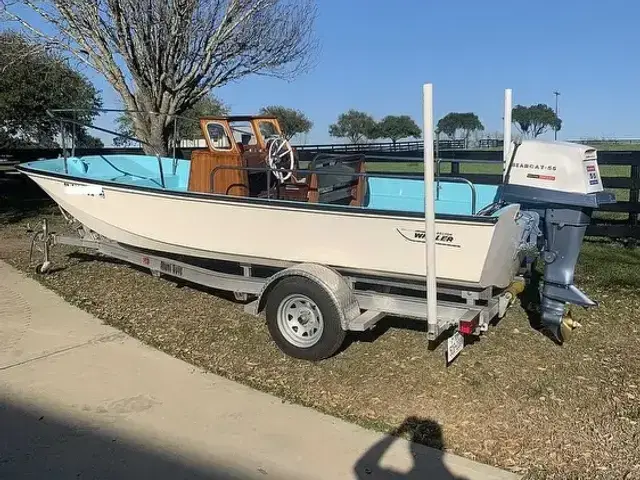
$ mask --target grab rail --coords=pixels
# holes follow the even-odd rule
[[[477,195],[477,191],[474,184],[469,180],[462,177],[448,177],[447,175],[446,180],[451,180],[456,181],[461,183],[465,183],[471,188],[472,194],[472,215],[476,215]]]
[[[71,137],[71,143],[72,156],[75,156],[76,126],[84,127],[110,134],[123,139],[151,147],[154,147],[151,143],[123,133],[97,126],[89,122],[82,122],[77,119],[77,113],[82,112],[131,113],[149,114],[163,116],[174,119],[173,131],[174,135],[172,146],[173,163],[172,168],[174,176],[176,174],[177,166],[176,151],[178,128],[178,121],[183,120],[191,122],[199,122],[199,120],[179,115],[149,111],[122,109],[106,109],[102,108],[94,109],[50,109],[46,110],[46,114],[51,118],[60,122],[61,140],[62,153],[64,158],[64,163],[65,173],[68,173],[68,168],[67,161],[68,157],[64,132],[64,123],[70,123],[73,127],[73,133]],[[56,115],[58,113],[73,113],[73,118],[64,117]],[[163,174],[163,168],[160,162],[160,157],[158,154],[159,166],[161,174]],[[163,189],[165,183],[162,177],[162,183]]]
[[[439,200],[440,192],[440,178],[442,177],[441,170],[441,163],[444,161],[449,161],[448,159],[444,159],[440,157],[436,148],[435,155],[435,161],[436,165],[435,174],[435,180],[436,184],[435,195],[436,200]],[[366,159],[379,160],[387,160],[392,159],[400,162],[405,161],[414,162],[418,161],[416,157],[390,156],[370,155],[366,155]]]
[[[267,166],[261,167],[250,167],[226,165],[220,165],[213,168],[210,174],[210,192],[214,192],[215,180],[215,174],[220,170],[232,170],[262,172],[270,172],[273,170]],[[407,179],[416,180],[415,176],[408,175],[377,172],[354,172],[344,174],[345,176],[360,177],[370,177]],[[472,198],[472,215],[476,215],[477,197],[477,191],[472,182],[467,179],[460,177],[443,177],[450,180],[461,183],[465,183],[471,188]],[[335,175],[344,172],[339,172],[322,169],[318,170],[300,169],[296,170],[295,169],[277,169],[284,172],[290,172],[294,173]],[[271,181],[271,176],[267,174],[267,198],[270,199]]]
[[[161,183],[162,188],[166,188],[162,163],[160,155],[157,155],[158,164],[159,168]]]
[[[438,157],[436,161],[436,200],[439,200],[440,192],[440,185],[441,165],[441,159]]]
[[[126,176],[126,175],[152,181],[157,184],[163,188],[166,188],[161,160],[160,156],[157,156],[159,167],[160,178],[161,182],[159,183],[154,179],[150,177],[146,177],[141,175],[137,175],[123,170],[119,168],[111,162],[103,155],[99,155],[103,160],[115,170],[121,173]]]

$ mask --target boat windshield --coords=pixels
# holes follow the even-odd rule
[[[259,121],[259,126],[260,132],[263,138],[267,138],[279,135],[273,122],[265,120]]]
[[[233,133],[234,139],[236,143],[240,143],[245,146],[257,145],[258,141],[253,127],[250,121],[235,121],[233,122],[229,122],[230,128]]]
[[[231,143],[228,137],[224,127],[221,123],[215,122],[208,122],[206,126],[208,136],[212,145],[216,149],[223,150],[227,150],[231,149]]]

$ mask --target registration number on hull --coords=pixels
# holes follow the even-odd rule
[[[102,187],[97,185],[86,185],[65,183],[64,188],[65,193],[71,195],[76,195],[97,196],[104,197],[104,193]]]

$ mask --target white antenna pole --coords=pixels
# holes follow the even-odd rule
[[[433,113],[433,84],[424,84],[423,89],[423,112],[424,134],[424,171],[425,193],[425,236],[426,258],[427,316],[428,332],[438,332],[437,305],[436,281],[435,218],[434,183],[434,136]]]
[[[504,127],[503,138],[504,136],[503,145],[503,178],[506,173],[512,141],[512,90],[506,88],[504,98]]]

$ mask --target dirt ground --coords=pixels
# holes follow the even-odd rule
[[[592,311],[577,310],[575,316],[583,325],[563,347],[531,328],[524,310],[517,304],[480,341],[468,346],[450,367],[445,367],[443,345],[429,352],[423,327],[405,322],[386,322],[367,334],[349,336],[349,344],[335,357],[314,365],[283,356],[270,339],[264,322],[243,313],[242,306],[223,293],[177,284],[171,280],[155,278],[142,270],[66,247],[55,247],[53,258],[55,270],[47,276],[35,275],[28,263],[29,239],[26,229],[45,214],[59,231],[64,226],[55,209],[33,209],[27,213],[0,215],[0,258],[27,272],[71,302],[125,332],[172,355],[226,377],[280,396],[283,400],[303,404],[374,429],[389,431],[409,416],[428,417],[442,425],[443,440],[423,436],[423,443],[523,474],[530,479],[618,478],[640,480],[640,252],[611,245],[584,244],[577,281],[579,286],[602,304]]]

